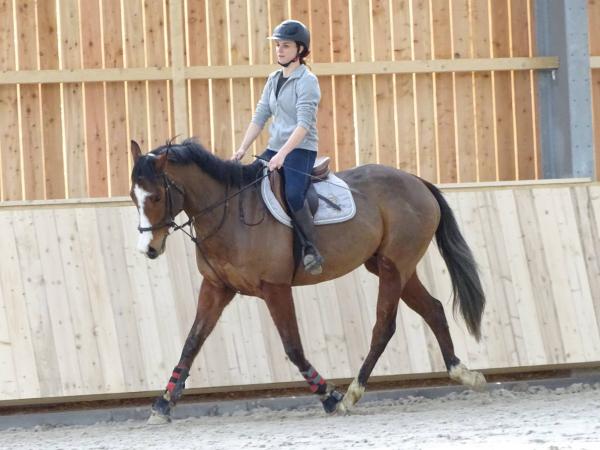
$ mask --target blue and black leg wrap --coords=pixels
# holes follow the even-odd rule
[[[321,396],[321,401],[324,409],[326,413],[332,413],[336,411],[338,403],[343,399],[343,394],[338,391],[334,389]]]

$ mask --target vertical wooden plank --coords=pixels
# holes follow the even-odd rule
[[[115,311],[112,306],[109,285],[118,281],[113,279],[109,281],[104,264],[100,231],[96,212],[98,208],[79,208],[74,211],[78,233],[77,238],[80,248],[85,250],[87,254],[81,260],[81,270],[85,277],[93,322],[93,328],[92,333],[95,338],[98,351],[99,368],[103,382],[101,392],[122,392],[126,389],[124,368],[121,360],[119,339],[116,328]],[[129,365],[126,369],[129,373]]]
[[[15,358],[13,348],[13,341],[11,336],[9,324],[7,316],[7,305],[1,288],[0,291],[0,384],[0,400],[16,399],[20,397],[19,387],[17,381],[18,373],[15,366]]]
[[[514,101],[514,111],[516,128],[518,163],[518,180],[537,179],[537,150],[534,145],[535,141],[534,107],[532,100],[532,90],[531,83],[532,71],[513,71],[513,79],[515,96]],[[530,1],[516,0],[511,0],[510,6],[511,10],[512,47],[511,57],[528,57],[532,56],[529,49],[530,43],[530,34],[532,25],[529,21],[528,11]]]
[[[319,82],[321,93],[321,98],[319,106],[317,123],[319,139],[319,155],[331,157],[332,162],[336,163],[336,143],[335,138],[333,76],[319,76]],[[312,59],[315,63],[332,62],[330,27],[331,16],[328,2],[313,2],[310,13],[311,25],[311,51]],[[334,163],[335,171],[338,167]]]
[[[396,109],[398,144],[398,167],[411,173],[417,174],[417,131],[415,119],[415,105],[414,74],[395,74],[396,96]],[[413,44],[410,5],[411,0],[392,0],[394,30],[393,59],[397,61],[413,59]]]
[[[600,327],[600,258],[596,255],[600,255],[600,239],[597,238],[600,236],[600,190],[596,185],[586,187],[584,193],[578,193],[579,201],[578,200],[580,217],[584,216],[587,220],[579,218],[584,228],[589,221],[589,232],[582,232],[582,244],[586,252],[592,253],[589,258],[586,254],[586,263],[588,266],[588,271],[593,302],[596,315],[596,322]],[[594,245],[587,245],[591,239]]]
[[[0,88],[0,154],[2,182],[1,186],[2,200],[19,200],[23,198],[22,185],[21,186],[22,171],[20,155],[19,132],[17,86],[3,85]],[[0,47],[0,71],[7,70],[16,70],[16,58],[14,45],[13,10],[13,1],[5,0],[0,3],[0,41],[8,43]]]
[[[361,299],[355,285],[356,279],[356,273],[352,272],[334,281],[338,302],[344,330],[344,339],[347,350],[350,371],[354,377],[362,365],[362,363],[368,352],[369,346],[369,335],[365,332],[367,329],[366,318],[361,315]]]
[[[269,0],[258,0],[249,2],[250,12],[250,22],[251,64],[267,64],[271,63],[271,41],[267,39],[271,34],[269,19]],[[262,93],[265,83],[265,78],[252,78],[253,102],[252,106],[254,110]],[[260,154],[267,147],[268,139],[267,124],[255,142],[254,147],[254,154]],[[246,161],[251,162],[248,155]]]
[[[494,194],[497,206],[502,213],[498,215],[498,225],[506,237],[511,240],[510,245],[505,245],[506,257],[500,261],[507,265],[510,271],[508,288],[505,300],[511,313],[511,322],[513,322],[513,331],[516,342],[520,365],[546,364],[546,358],[542,333],[540,328],[542,325],[535,306],[531,269],[528,263],[524,239],[524,232],[519,221],[519,212],[515,201],[514,192],[510,190],[497,190]]]
[[[333,373],[338,377],[352,377],[356,375],[350,369],[348,350],[346,346],[344,334],[344,329],[341,312],[340,312],[342,305],[338,305],[340,298],[338,300],[334,281],[329,281],[318,285],[317,294],[319,298],[318,305],[318,309],[315,313],[323,317],[327,317],[326,332],[326,347],[329,354],[329,362],[331,370],[330,377]]]
[[[231,29],[231,45],[230,52],[232,65],[248,65],[250,62],[250,39],[248,25],[247,2],[244,0],[232,0],[229,4],[229,17]],[[241,143],[253,113],[251,102],[251,88],[250,79],[232,79],[232,92],[234,139],[233,146],[235,151]]]
[[[101,365],[95,330],[96,326],[92,313],[88,288],[84,269],[82,265],[85,258],[79,239],[80,231],[77,227],[77,223],[74,209],[63,208],[54,210],[54,218],[56,222],[56,229],[60,231],[59,244],[58,248],[60,261],[62,261],[63,277],[62,283],[64,284],[66,296],[66,302],[72,321],[72,339],[75,346],[75,354],[81,374],[81,381],[78,387],[81,393],[104,391],[103,369]]]
[[[37,351],[38,337],[37,323],[30,321],[29,299],[39,293],[40,289],[28,290],[27,272],[22,272],[23,262],[28,260],[25,247],[21,247],[18,238],[26,229],[21,227],[17,216],[8,211],[2,211],[0,215],[0,225],[5,232],[6,238],[2,246],[5,262],[0,273],[0,288],[7,325],[3,333],[9,338],[1,346],[10,345],[15,372],[11,374],[16,384],[13,388],[17,390],[20,398],[35,397],[48,393],[47,386],[38,371],[38,363],[43,365],[44,359]],[[45,356],[50,358],[50,352]]]
[[[596,174],[600,174],[600,69],[595,69],[591,71],[591,90],[592,100],[593,122]],[[588,0],[588,7],[590,51],[590,56],[600,56],[600,34],[596,30],[600,30],[600,1],[596,0]]]
[[[123,9],[125,54],[125,64],[126,68],[146,67],[145,50],[145,41],[143,25],[143,4],[141,0],[123,1],[122,5]],[[148,125],[149,121],[149,112],[147,107],[146,82],[142,81],[126,82],[127,110],[127,115],[126,119],[128,124],[129,138],[137,141],[145,152],[151,148]],[[127,149],[130,143],[126,142]]]
[[[58,364],[58,373],[54,374],[54,391],[62,391],[62,395],[71,395],[82,394],[82,376],[78,358],[77,344],[72,320],[72,313],[68,298],[68,291],[62,266],[67,262],[61,259],[60,244],[53,211],[49,209],[39,209],[33,211],[34,228],[38,243],[40,260],[46,284],[46,296],[48,300],[49,316],[55,344]]]
[[[356,166],[358,162],[356,154],[354,111],[353,100],[354,96],[352,76],[335,76],[333,85],[335,106],[335,133],[337,146],[336,159],[338,170],[344,170]],[[331,0],[331,10],[337,12],[332,17],[332,32],[333,62],[351,62],[350,45],[351,41],[350,28],[350,15],[348,2],[344,0]]]
[[[309,0],[296,0],[290,3],[290,18],[299,21],[303,23],[310,28],[310,15]]]
[[[106,137],[104,84],[100,83],[85,83],[83,92],[85,112],[85,132],[89,197],[107,197],[109,192],[107,165],[107,146]],[[98,69],[103,67],[101,40],[100,5],[98,0],[82,0],[80,4],[82,9],[81,20],[83,67],[87,69]]]
[[[456,73],[454,77],[455,81],[455,94],[457,133],[457,144],[459,163],[458,182],[464,182],[477,181],[477,169],[476,142],[474,122],[473,73]],[[472,58],[470,47],[470,0],[453,0],[452,16],[454,41],[454,58]]]
[[[289,8],[289,4],[288,0],[269,0],[269,7],[270,29],[272,30],[279,24],[283,21],[291,18],[291,12]],[[276,59],[274,54],[272,54],[272,63],[276,63]]]
[[[534,190],[515,190],[515,198],[519,215],[519,219],[524,239],[525,250],[530,272],[533,289],[533,300],[540,322],[547,364],[558,363],[564,361],[564,349],[560,334],[555,331],[559,329],[559,324],[553,300],[553,284],[555,283],[551,269],[548,264],[549,260],[545,254],[545,243],[544,236],[538,231],[548,227],[548,221],[544,214],[540,215],[536,210],[537,196]],[[551,238],[550,243],[556,238]]]
[[[574,206],[575,198],[572,194],[572,188],[554,188],[552,194],[558,214],[558,228],[565,258],[569,262],[563,270],[567,275],[572,301],[566,302],[567,306],[572,308],[575,321],[575,328],[579,336],[580,344],[577,357],[581,361],[593,360],[600,352],[600,338],[596,324],[595,312],[584,257],[584,251],[582,247],[581,230],[578,223]]]
[[[44,199],[43,164],[42,153],[41,114],[39,98],[40,85],[20,85],[19,89],[20,95],[21,112],[20,123],[22,138],[22,152],[24,180],[24,199]],[[37,59],[38,55],[35,2],[26,0],[18,3],[16,11],[17,27],[19,38],[18,48],[19,58],[19,70],[39,70]]]
[[[168,23],[164,8],[165,4],[164,0],[144,2],[143,7],[145,26],[145,49],[147,57],[146,67],[167,67],[167,50],[165,46],[166,28],[165,24]],[[149,148],[154,148],[163,144],[172,137],[169,119],[171,103],[167,81],[147,81],[147,88],[149,127]]]
[[[326,347],[326,333],[324,324],[317,312],[319,307],[318,303],[319,299],[314,286],[302,286],[304,287],[294,289],[293,294],[299,329],[304,350],[307,357],[313,366],[325,377],[330,371],[329,356]]]
[[[515,312],[511,286],[510,271],[506,263],[507,259],[506,248],[512,244],[513,236],[505,236],[503,229],[498,229],[499,218],[505,212],[499,209],[495,201],[494,191],[482,191],[478,193],[479,215],[482,230],[486,240],[485,246],[489,265],[491,292],[486,293],[491,301],[494,320],[501,338],[500,342],[493,342],[496,351],[488,353],[496,355],[496,362],[490,357],[490,365],[495,366],[519,366],[526,355],[519,351],[522,347],[521,329],[519,321],[511,320]]]
[[[37,378],[39,382],[39,395],[45,397],[62,395],[62,386],[57,382],[59,371],[58,360],[50,315],[49,298],[46,291],[47,280],[42,266],[39,247],[35,231],[35,224],[31,210],[25,211],[15,211],[12,216],[14,238],[19,254],[18,266],[23,284],[23,294],[27,308],[27,315],[30,321],[31,337],[37,369]]]
[[[487,302],[482,321],[482,337],[481,344],[477,344],[473,337],[469,335],[462,318],[457,311],[456,318],[461,322],[461,327],[465,336],[470,358],[476,358],[479,363],[478,367],[493,367],[501,364],[501,357],[504,347],[501,328],[498,323],[498,314],[496,306],[498,294],[494,290],[492,275],[484,234],[479,214],[478,194],[475,190],[468,192],[461,192],[457,199],[457,209],[461,217],[460,228],[472,252],[480,270],[481,283],[486,296]]]
[[[145,388],[158,389],[164,387],[164,377],[173,364],[167,361],[164,353],[159,330],[159,319],[154,302],[153,286],[147,265],[146,257],[139,253],[135,247],[137,237],[136,226],[138,220],[137,211],[133,208],[120,208],[118,212],[121,222],[123,239],[122,244],[128,269],[129,285],[131,289],[131,301],[133,305],[133,312],[140,339],[140,347],[146,383]]]
[[[172,80],[167,83],[171,90],[171,109],[172,107],[170,122],[171,134],[177,136],[189,136],[190,130],[189,124],[190,120],[190,115],[188,105],[188,100],[187,81],[185,77],[186,56],[185,19],[185,0],[167,0],[168,10],[166,14],[168,19],[168,25],[167,29],[169,40],[167,47],[167,55],[172,73]]]
[[[516,151],[514,141],[514,132],[512,116],[512,90],[511,73],[506,71],[497,71],[493,73],[495,117],[498,177],[500,181],[512,180],[516,179],[516,169],[515,165]],[[508,0],[495,2],[492,17],[492,58],[505,58],[510,57],[510,50],[509,5]]]
[[[457,182],[457,158],[455,142],[455,121],[453,75],[449,73],[434,74],[434,82],[436,93],[436,136],[439,159],[439,181],[443,183]],[[434,51],[433,58],[438,59],[452,59],[451,13],[449,1],[437,1],[432,3],[433,43]]]
[[[67,194],[69,198],[84,197],[88,196],[87,174],[85,148],[84,114],[82,83],[65,83],[62,90],[63,112],[64,121],[63,128],[66,160]],[[62,56],[62,69],[82,69],[81,55],[80,28],[81,27],[78,0],[60,0],[60,41]]]
[[[378,146],[377,162],[393,167],[398,167],[396,153],[394,109],[394,75],[375,75]],[[392,59],[391,14],[388,0],[374,0],[372,4],[373,26],[373,38],[376,43],[374,57],[375,61],[388,61]]]
[[[127,121],[125,83],[120,81],[115,83],[105,83],[106,101],[106,116],[108,165],[110,196],[118,196],[127,195],[129,188],[129,143],[127,133]],[[123,58],[124,52],[120,0],[102,0],[102,7],[104,46],[104,64],[106,68],[121,68],[125,66]]]
[[[435,143],[435,131],[434,126],[435,120],[434,109],[433,74],[416,74],[415,78],[418,143],[419,143],[418,154],[418,175],[435,183],[439,180],[437,151]],[[432,53],[429,2],[413,2],[412,14],[413,18],[414,55],[415,59],[431,59]]]
[[[57,84],[41,85],[41,100],[43,107],[41,111],[43,123],[44,173],[45,195],[46,199],[57,199],[66,197],[65,175],[65,162],[63,156],[63,145],[61,107],[61,86]],[[59,69],[57,24],[56,7],[56,0],[50,0],[42,2],[37,2],[38,24],[38,38],[41,69]]]
[[[557,317],[557,327],[563,350],[560,360],[564,362],[572,362],[580,360],[583,355],[584,344],[578,330],[578,322],[576,312],[572,302],[563,302],[562,299],[573,297],[578,300],[570,285],[569,267],[557,269],[555,261],[569,261],[563,245],[564,240],[569,240],[561,230],[566,216],[565,211],[559,209],[560,188],[542,188],[533,190],[535,202],[535,209],[540,223],[539,234],[544,243],[546,262],[550,270],[553,304]]]
[[[217,79],[219,80],[211,80],[212,118],[212,124],[214,140],[213,147],[213,152],[223,158],[229,158],[233,152],[231,107],[230,86],[230,80]],[[215,0],[208,2],[208,10],[209,48],[211,65],[229,65],[228,32],[226,6],[226,0]]]
[[[116,371],[119,366],[119,358],[124,371],[124,385],[127,390],[131,391],[147,389],[148,385],[147,374],[144,365],[144,359],[143,348],[151,344],[146,341],[142,341],[137,326],[131,326],[139,321],[135,313],[135,308],[138,301],[133,294],[128,272],[127,258],[130,247],[126,248],[124,244],[125,240],[120,218],[120,208],[114,207],[97,208],[96,214],[97,226],[103,268],[107,278],[112,282],[105,284],[108,291],[108,300],[112,308],[118,344],[110,354],[115,360]]]
[[[483,181],[493,181],[497,180],[496,171],[496,149],[494,136],[493,101],[492,81],[490,72],[480,72],[474,74],[475,101],[475,108],[477,148],[478,180]],[[490,27],[488,9],[489,5],[488,0],[471,0],[474,58],[490,58]]]
[[[358,164],[377,163],[376,129],[373,79],[373,75],[357,75],[353,78],[356,97],[356,128],[355,132],[358,138],[357,149]],[[372,33],[370,23],[371,13],[368,2],[353,0],[351,3],[352,25],[353,61],[373,61],[373,56],[371,52]]]
[[[187,2],[188,7],[186,24],[187,28],[187,50],[188,64],[192,66],[198,65],[203,66],[208,65],[208,40],[206,10],[205,0],[201,0],[194,2]],[[189,91],[191,120],[190,129],[191,134],[199,139],[209,150],[213,145],[211,138],[211,117],[209,91],[209,80],[189,80]]]
[[[266,345],[263,335],[264,331],[261,325],[260,318],[261,311],[259,307],[261,300],[253,297],[247,298],[241,297],[237,304],[239,308],[241,322],[246,326],[240,326],[238,330],[243,335],[244,348],[245,352],[248,356],[248,376],[247,381],[255,383],[269,383],[273,378],[271,371]]]

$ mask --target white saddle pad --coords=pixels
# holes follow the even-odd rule
[[[314,219],[315,225],[321,225],[338,223],[346,221],[354,217],[356,213],[356,208],[352,193],[349,189],[347,183],[331,173],[325,180],[314,184],[317,193],[339,206],[342,210],[338,210],[319,198],[319,206]],[[273,193],[270,186],[269,177],[264,177],[261,183],[261,193],[264,201],[268,209],[275,218],[280,222],[292,228],[291,219],[287,213],[283,208]]]

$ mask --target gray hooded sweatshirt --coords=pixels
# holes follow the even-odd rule
[[[291,74],[280,90],[276,99],[275,92],[281,69],[270,74],[265,85],[261,98],[258,103],[253,117],[252,122],[263,128],[268,119],[273,115],[273,120],[269,128],[270,138],[268,144],[268,148],[274,151],[279,151],[291,135],[296,127],[300,126],[306,129],[307,133],[298,146],[298,148],[314,151],[318,151],[318,140],[316,123],[317,111],[320,98],[320,90],[317,77],[304,65],[300,65]]]

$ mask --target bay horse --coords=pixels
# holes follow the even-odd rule
[[[416,267],[435,235],[438,248],[447,266],[453,286],[453,305],[460,310],[469,332],[479,340],[485,298],[473,256],[459,229],[451,209],[439,190],[429,182],[403,171],[381,165],[365,165],[337,173],[354,192],[357,214],[348,222],[317,226],[317,245],[326,260],[321,275],[311,275],[296,267],[293,255],[293,231],[267,214],[259,224],[248,224],[244,217],[261,217],[265,212],[259,189],[248,189],[256,186],[265,166],[259,161],[245,165],[236,161],[222,160],[190,138],[179,144],[170,142],[144,155],[136,141],[130,142],[134,165],[131,176],[131,197],[139,212],[139,250],[152,260],[163,253],[170,230],[177,227],[173,218],[182,211],[186,213],[195,238],[197,267],[203,278],[197,306],[197,313],[178,362],[163,394],[154,400],[149,424],[169,422],[171,410],[182,395],[191,365],[225,308],[237,293],[258,297],[264,300],[280,336],[286,354],[306,380],[312,392],[318,396],[327,413],[346,412],[361,398],[372,370],[395,331],[400,297],[424,319],[436,337],[450,378],[477,389],[486,383],[481,373],[467,369],[456,355],[442,304],[430,295],[417,276]],[[292,294],[292,286],[315,284],[339,277],[362,265],[379,278],[376,318],[369,351],[358,373],[344,394],[326,381],[305,357],[298,329]]]

